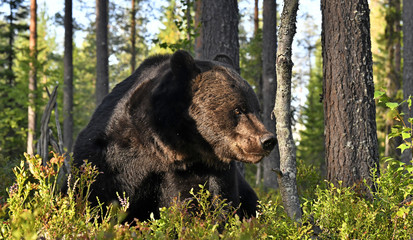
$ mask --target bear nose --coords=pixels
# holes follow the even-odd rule
[[[263,148],[266,151],[271,151],[274,147],[276,143],[276,140],[274,135],[272,134],[268,134],[263,136],[262,136],[260,140]]]

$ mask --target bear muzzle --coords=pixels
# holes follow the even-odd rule
[[[238,153],[237,160],[243,162],[251,163],[255,164],[261,161],[265,156],[269,155],[274,148],[277,142],[276,138],[275,138],[274,134],[268,132],[261,135],[251,136],[246,137],[242,139],[244,140],[239,141],[239,144],[236,144],[237,147],[235,151]]]
[[[261,145],[264,151],[268,152],[268,153],[272,151],[275,146],[277,141],[276,140],[275,136],[272,134],[265,134],[267,135],[263,135],[260,139]]]

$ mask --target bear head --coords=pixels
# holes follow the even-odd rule
[[[224,55],[219,55],[212,61],[194,60],[190,54],[185,51],[177,51],[170,57],[170,68],[162,77],[158,85],[153,89],[151,102],[153,111],[153,119],[159,131],[163,133],[163,141],[182,152],[181,156],[195,156],[206,161],[218,161],[228,163],[234,160],[250,163],[257,163],[265,156],[269,154],[276,144],[275,135],[267,130],[260,119],[260,109],[259,102],[251,86],[234,70],[231,59]]]

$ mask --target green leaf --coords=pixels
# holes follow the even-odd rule
[[[413,173],[413,165],[406,165],[405,167],[406,171],[410,172],[408,173]]]
[[[401,153],[405,152],[403,151],[409,148],[411,147],[409,146],[405,143],[404,143],[397,147],[397,148],[401,149]]]
[[[403,140],[411,137],[411,134],[407,132],[402,132],[402,136]]]
[[[398,103],[394,102],[387,102],[386,105],[388,107],[392,110],[394,110],[400,105]]]
[[[410,210],[408,208],[402,207],[396,212],[396,213],[398,217],[402,217],[404,218],[406,214],[408,214]]]
[[[402,131],[401,126],[397,125],[394,125],[391,129],[391,133],[388,134],[388,137],[391,138],[397,137],[401,135]]]
[[[379,98],[385,94],[386,93],[378,90],[374,92],[374,99],[378,99]]]

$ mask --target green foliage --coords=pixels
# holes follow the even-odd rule
[[[95,108],[95,98],[96,68],[96,45],[95,36],[93,32],[87,35],[81,46],[74,46],[73,59],[77,59],[73,63],[74,67],[73,90],[74,97],[73,101],[74,131],[73,136],[75,137],[87,124]],[[92,30],[93,26],[92,25],[88,27]],[[61,99],[64,96],[60,95]]]
[[[374,95],[375,99],[377,100],[378,106],[389,109],[389,112],[395,121],[393,126],[391,127],[391,131],[388,135],[390,139],[398,137],[402,138],[402,143],[396,147],[401,150],[402,154],[406,149],[413,149],[413,145],[411,139],[413,131],[413,118],[408,118],[406,121],[403,117],[404,113],[398,110],[403,108],[401,106],[406,103],[409,109],[411,109],[412,103],[412,99],[411,95],[407,100],[405,100],[399,103],[397,102],[392,102],[390,98],[386,94],[384,91],[376,91]]]
[[[110,89],[112,89],[116,84],[125,79],[132,74],[135,69],[131,72],[131,54],[132,50],[131,37],[131,16],[132,12],[129,6],[125,8],[121,3],[114,2],[110,2],[109,19],[110,22],[114,22],[117,24],[111,24],[109,31],[109,52],[110,50],[109,75]],[[150,20],[144,16],[143,6],[148,4],[148,1],[135,1],[136,4],[135,9],[135,44],[136,62],[138,63],[144,60],[148,55],[148,46],[145,42],[145,37],[148,33],[146,24]],[[92,39],[88,39],[88,44],[94,46],[95,37],[94,33],[91,34]],[[89,27],[89,32],[93,32],[94,24]]]
[[[259,86],[263,83],[260,83],[262,74],[262,61],[261,57],[262,51],[262,29],[258,29],[255,35],[249,39],[241,39],[240,54],[240,65],[241,73],[242,77],[246,80],[251,84],[258,95],[260,95],[262,91],[262,86]]]
[[[69,177],[68,194],[63,194],[56,190],[58,173],[64,158],[53,153],[47,166],[41,166],[41,158],[25,155],[26,161],[14,168],[15,182],[8,190],[7,203],[0,203],[0,239],[122,239],[310,239],[316,237],[323,239],[409,239],[413,233],[413,167],[390,159],[386,160],[388,164],[380,176],[373,172],[375,190],[370,198],[362,198],[352,189],[326,183],[327,187],[316,187],[311,199],[303,199],[303,217],[301,223],[294,222],[287,217],[278,194],[264,197],[256,217],[249,219],[240,219],[227,201],[211,194],[204,186],[200,185],[197,191],[191,190],[192,198],[182,200],[176,199],[170,208],[161,208],[160,218],[142,222],[137,221],[132,224],[122,222],[129,205],[127,196],[118,194],[120,205],[116,205],[91,207],[86,198],[89,193],[89,188],[98,173],[94,167],[86,163]],[[302,177],[312,176],[313,169],[307,168]]]
[[[10,82],[0,71],[0,107],[3,111],[0,111],[0,155],[7,160],[9,165],[16,164],[20,155],[26,148],[27,124],[28,90],[28,78],[30,57],[29,50],[29,46],[27,34],[22,33],[15,36],[13,44],[13,48],[17,50],[13,55],[13,81]],[[37,90],[35,93],[37,96],[34,106],[37,114],[38,128],[41,118],[41,114],[47,98],[45,87],[50,87],[62,81],[63,72],[62,67],[58,63],[62,58],[54,54],[57,47],[55,42],[55,38],[47,35],[47,29],[49,18],[45,13],[44,9],[40,9],[38,17],[38,40],[37,44],[38,54],[35,64],[37,68]],[[0,34],[0,42],[2,36]]]
[[[374,182],[376,189],[372,194],[372,199],[362,198],[352,188],[345,188],[331,184],[325,189],[317,188],[316,193],[317,199],[304,202],[303,208],[305,220],[310,222],[319,228],[318,233],[321,238],[342,239],[410,239],[413,232],[412,224],[413,218],[413,206],[412,202],[413,186],[413,168],[395,160],[389,160],[388,168],[383,171],[381,176],[375,178]]]
[[[4,0],[0,2],[0,7],[2,7],[2,12],[0,12],[1,19],[0,22],[0,27],[3,31],[0,31],[0,76],[1,84],[7,82],[11,85],[14,81],[15,77],[13,70],[13,61],[16,53],[18,49],[15,48],[13,44],[18,34],[28,30],[29,26],[25,20],[29,14],[29,6],[25,0]]]
[[[184,49],[192,53],[194,49],[194,42],[195,38],[199,35],[200,26],[195,26],[194,21],[193,12],[192,12],[194,1],[180,0],[178,4],[173,0],[165,10],[165,14],[163,23],[165,27],[159,34],[157,39],[153,39],[153,41],[157,46],[154,50],[159,53],[160,52],[173,52],[180,49]]]
[[[310,72],[310,79],[307,87],[309,94],[308,92],[306,103],[304,107],[302,107],[299,120],[299,124],[305,127],[301,130],[299,130],[299,144],[297,148],[297,159],[301,160],[308,165],[315,166],[318,171],[321,175],[325,175],[325,163],[324,124],[324,111],[323,102],[319,99],[323,92],[322,85],[323,83],[322,66],[321,45],[319,41],[318,41],[315,53],[315,59],[316,63]]]
[[[297,159],[297,183],[298,193],[301,198],[311,199],[315,199],[316,198],[314,189],[315,190],[319,185],[324,186],[323,181],[323,177],[321,176],[319,167],[314,165],[310,163],[306,163],[305,161],[301,159]]]
[[[92,236],[97,236],[108,233],[112,230],[115,224],[119,224],[119,222],[125,209],[109,206],[106,211],[102,211],[103,206],[91,207],[85,196],[88,196],[90,184],[93,182],[97,174],[97,170],[88,163],[74,171],[82,174],[74,181],[70,181],[68,188],[67,195],[63,195],[57,189],[57,179],[60,168],[64,160],[63,156],[58,156],[54,154],[46,166],[41,166],[41,159],[37,156],[30,156],[25,154],[26,162],[22,161],[21,164],[13,169],[16,179],[15,183],[8,189],[9,196],[7,200],[7,204],[2,207],[2,211],[0,217],[2,224],[0,228],[0,239],[59,239],[64,236],[70,239],[79,238],[89,239]]]
[[[371,31],[376,31],[375,35],[378,36],[372,41],[376,43],[377,50],[372,52],[374,61],[373,68],[373,77],[375,81],[375,86],[381,88],[386,88],[386,95],[394,102],[401,102],[403,97],[403,92],[401,88],[402,79],[401,68],[401,59],[396,56],[401,54],[396,52],[400,50],[402,35],[402,31],[400,30],[401,14],[400,1],[384,1],[375,4],[378,12],[380,13],[377,16],[383,17],[380,20],[376,19],[376,24],[379,20],[382,27],[376,27]],[[381,156],[387,155],[397,158],[400,156],[400,152],[395,150],[400,140],[394,139],[389,141],[388,137],[391,132],[390,126],[394,124],[392,111],[386,105],[378,105],[376,108],[377,133],[379,142],[379,148]]]

